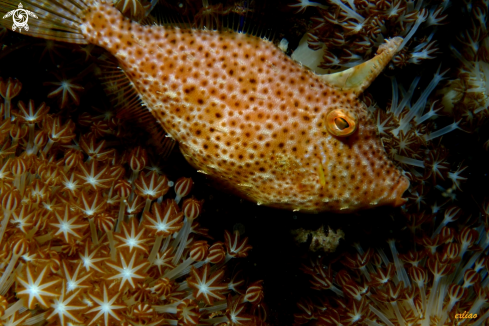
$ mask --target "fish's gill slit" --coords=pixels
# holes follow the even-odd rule
[[[324,165],[328,162],[326,152],[328,152],[328,150],[322,142],[321,142],[318,144],[321,157],[321,163]]]
[[[320,185],[324,188],[326,184],[325,174],[324,172],[324,168],[322,163],[321,160],[318,160],[317,171],[319,177],[319,181]]]
[[[328,163],[328,170],[329,170],[327,174],[325,172],[325,168],[324,168],[328,162],[328,158],[326,154],[330,151],[326,148],[327,146],[328,145],[323,142],[319,142],[317,146],[318,146],[320,157],[318,157],[319,163],[318,167],[317,168],[320,183],[323,188],[324,189],[326,185],[326,178],[331,172],[331,167]]]

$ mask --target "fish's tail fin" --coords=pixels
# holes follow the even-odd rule
[[[80,44],[86,44],[88,43],[81,31],[82,20],[90,5],[94,0],[29,0],[22,0],[23,10],[26,10],[28,15],[32,17],[27,21],[28,25],[28,31],[24,32],[27,35],[52,40]],[[0,0],[0,17],[4,17],[18,9],[18,0]],[[25,13],[25,11],[18,12],[19,16],[16,20],[5,19],[1,19],[0,22],[3,26],[9,29],[13,28],[19,20],[27,19],[27,17],[22,17]]]

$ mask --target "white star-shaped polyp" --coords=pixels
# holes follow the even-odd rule
[[[7,318],[3,319],[2,321],[4,326],[15,326],[26,325],[23,323],[29,316],[30,318],[30,314],[29,313],[19,314],[18,311],[15,311],[14,313]]]
[[[94,251],[90,253],[88,247],[88,242],[85,247],[85,251],[84,254],[80,253],[79,254],[81,260],[87,272],[91,270],[92,269],[94,269],[102,273],[103,273],[101,269],[98,267],[96,263],[104,259],[105,258],[94,258],[99,248],[95,249]]]
[[[77,285],[76,283],[72,281],[68,281],[67,284],[67,292],[70,292],[75,290],[76,288],[77,290]]]
[[[47,265],[38,276],[36,280],[34,281],[32,273],[28,265],[26,268],[27,280],[25,280],[18,276],[18,281],[24,288],[23,290],[17,291],[17,295],[28,295],[28,304],[26,307],[30,309],[34,309],[34,300],[36,299],[39,304],[44,307],[48,306],[43,297],[55,297],[59,294],[47,290],[59,281],[59,279],[49,282],[43,282],[48,269]]]
[[[133,279],[144,279],[145,276],[137,274],[137,271],[146,266],[149,262],[144,262],[140,264],[135,266],[136,252],[134,252],[128,265],[125,260],[121,252],[120,255],[121,265],[116,265],[109,263],[106,264],[118,272],[119,273],[107,279],[121,279],[121,282],[119,290],[121,290],[126,282],[130,284],[132,288],[135,288],[135,283],[134,285]]]
[[[168,229],[167,224],[160,223],[158,224],[157,225],[157,230],[160,231],[166,231]]]
[[[158,266],[162,265],[164,264],[164,260],[160,258],[156,258],[153,263],[153,265]]]
[[[66,293],[80,289],[87,288],[90,286],[83,284],[84,281],[91,276],[91,273],[87,273],[81,277],[80,274],[83,264],[79,262],[73,273],[70,272],[65,262],[63,262],[63,268],[64,274],[66,281]]]
[[[43,203],[44,208],[50,211],[52,211],[52,205],[51,204]]]
[[[65,299],[66,291],[65,283],[63,281],[63,286],[61,295],[60,295],[59,299],[54,299],[51,307],[53,310],[51,314],[46,318],[49,320],[57,315],[59,321],[61,326],[65,326],[65,319],[80,323],[82,322],[76,318],[70,311],[73,310],[80,310],[85,309],[84,305],[80,305],[78,306],[74,305],[70,305],[71,301],[77,297],[79,292],[78,291],[74,292],[71,296]]]
[[[152,190],[148,190],[150,189],[146,190],[143,192],[145,195],[151,196],[155,196],[156,192]]]
[[[83,224],[77,224],[79,218],[75,216],[70,219],[70,209],[66,205],[64,213],[62,216],[56,212],[56,216],[58,223],[51,223],[51,225],[56,227],[59,229],[55,235],[62,234],[67,242],[69,238],[71,236],[78,238],[82,238],[80,234],[76,232],[77,229],[81,229],[86,226]]]
[[[55,307],[55,311],[64,312],[66,312],[66,307],[63,303],[58,301],[59,300],[54,300],[54,304],[51,306]]]
[[[200,292],[204,293],[208,293],[209,292],[208,289],[207,285],[205,283],[201,283],[201,285],[199,291]]]
[[[65,185],[66,188],[70,190],[76,190],[76,184],[72,182],[66,182]]]
[[[119,317],[114,311],[114,310],[126,308],[126,306],[122,305],[118,305],[114,304],[119,295],[119,293],[114,294],[114,295],[110,300],[108,295],[106,285],[104,284],[103,298],[102,300],[90,294],[88,295],[96,302],[97,306],[89,310],[87,313],[98,312],[96,314],[88,325],[92,325],[96,321],[104,314],[104,321],[105,325],[109,325],[109,315],[116,319],[117,321],[121,321]]]
[[[96,179],[92,177],[88,177],[86,180],[86,182],[92,185],[94,185],[98,182],[97,181]]]

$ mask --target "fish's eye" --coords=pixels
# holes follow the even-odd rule
[[[345,130],[346,129],[350,126],[347,121],[343,118],[339,117],[336,117],[334,121],[337,128],[341,130]]]
[[[327,114],[327,118],[326,125],[328,130],[332,135],[340,137],[344,137],[349,136],[354,133],[356,129],[358,124],[356,116],[352,113],[345,110],[336,109]]]

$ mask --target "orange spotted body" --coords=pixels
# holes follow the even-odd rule
[[[292,60],[270,42],[240,33],[185,29],[160,26],[143,26],[124,18],[112,5],[94,2],[85,10],[80,30],[86,41],[103,47],[114,55],[153,115],[179,144],[183,155],[196,169],[212,178],[221,188],[263,205],[307,212],[349,212],[380,205],[400,205],[405,202],[402,196],[410,183],[385,155],[374,124],[368,116],[366,108],[356,98],[358,92],[336,87]],[[350,116],[355,126],[354,132],[346,137],[338,137],[328,130],[328,114],[334,110],[339,110]],[[381,62],[386,65],[390,57]]]

